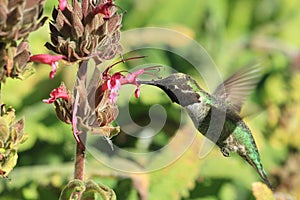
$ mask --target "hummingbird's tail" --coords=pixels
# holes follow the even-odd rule
[[[272,186],[270,182],[264,169],[262,167],[262,170],[257,170],[257,171],[261,177],[264,181],[267,186],[272,190],[273,190]]]
[[[249,156],[241,155],[241,156],[245,158],[250,165],[253,166],[259,175],[263,180],[266,185],[272,190],[273,190],[272,186],[264,169],[262,164],[261,164],[259,156],[256,160],[258,162],[254,162],[256,161],[251,159],[250,158]]]

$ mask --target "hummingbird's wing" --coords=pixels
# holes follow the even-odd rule
[[[242,105],[250,93],[255,87],[259,80],[261,76],[261,68],[258,67],[258,65],[256,65],[249,67],[245,67],[241,69],[234,74],[217,87],[213,94],[215,96],[224,100],[230,107],[232,109],[237,113],[240,113]]]

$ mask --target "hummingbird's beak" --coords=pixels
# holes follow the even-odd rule
[[[178,99],[176,95],[173,91],[172,89],[165,85],[163,83],[161,80],[153,80],[149,81],[140,81],[136,82],[139,84],[143,84],[155,86],[163,90],[169,97],[172,101],[179,104],[179,103]]]
[[[137,83],[140,84],[151,85],[155,85],[155,80],[149,81],[144,81],[138,80]]]

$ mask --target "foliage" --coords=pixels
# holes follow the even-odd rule
[[[254,195],[256,198],[256,200],[274,200],[274,197],[271,190],[267,187],[264,185],[260,183],[254,183],[252,186],[252,188]]]
[[[1,109],[0,126],[0,134],[1,132],[0,139],[0,161],[1,173],[4,177],[10,173],[10,172],[15,166],[17,162],[18,155],[17,154],[18,149],[18,145],[26,140],[26,136],[24,134],[24,119],[21,119],[16,122],[15,121],[15,112],[12,108],[8,108],[6,112],[5,105],[1,105]]]
[[[75,179],[75,180],[70,181],[65,187],[62,192],[59,199],[65,200],[66,199],[78,199],[78,196],[76,196],[78,192],[83,192],[83,197],[82,195],[81,199],[87,199],[85,200],[92,199],[99,199],[101,198],[105,200],[115,200],[116,198],[114,191],[112,190],[108,187],[102,184],[97,184],[91,180],[84,182],[80,180]],[[97,196],[98,193],[98,198]]]
[[[300,92],[300,47],[299,26],[300,22],[299,1],[267,0],[242,1],[238,0],[187,1],[173,0],[159,1],[117,0],[116,4],[127,11],[124,15],[122,31],[142,27],[153,26],[166,27],[180,32],[194,39],[205,48],[216,64],[223,77],[227,77],[242,66],[258,63],[264,68],[264,74],[256,89],[244,107],[244,115],[251,115],[245,120],[252,130],[258,146],[263,164],[274,186],[274,199],[295,199],[300,197],[300,173],[298,169],[300,157]],[[73,171],[72,166],[75,141],[73,140],[70,127],[57,120],[54,109],[41,103],[42,99],[46,98],[53,87],[59,85],[63,77],[68,87],[73,86],[74,68],[70,66],[60,69],[50,85],[47,81],[49,69],[43,65],[34,64],[36,73],[21,83],[15,80],[7,79],[2,92],[2,100],[17,110],[17,118],[25,117],[26,121],[25,131],[30,138],[18,148],[19,157],[17,165],[8,178],[1,180],[0,193],[2,199],[58,199],[64,186],[72,176]],[[270,192],[262,183],[253,183],[260,180],[253,169],[237,156],[224,158],[217,148],[204,158],[198,157],[200,147],[203,143],[203,137],[198,135],[192,145],[185,151],[184,155],[165,168],[147,173],[128,173],[105,166],[105,163],[97,162],[93,156],[88,156],[86,174],[98,184],[102,183],[113,189],[118,199],[240,199],[272,199]],[[120,125],[121,133],[113,139],[114,144],[125,150],[133,152],[150,152],[158,150],[174,139],[170,149],[176,151],[185,138],[184,133],[193,127],[189,119],[185,119],[189,127],[180,127],[181,119],[177,117],[182,112],[178,106],[172,104],[162,91],[146,87],[141,87],[141,98],[137,100],[131,98],[129,108],[134,122],[143,127],[151,122],[148,111],[153,103],[160,104],[165,110],[167,117],[166,122],[158,134],[148,141],[141,141],[121,130],[127,126]],[[169,66],[193,76],[201,83],[205,83],[195,72],[185,60],[175,55],[157,50],[146,50],[140,54],[148,56],[147,60]],[[129,166],[139,171],[141,167],[153,166],[164,161],[171,153],[167,151],[148,160],[139,159],[137,163],[131,158],[122,160],[106,152],[97,152],[112,162],[116,162],[117,166]],[[35,53],[48,53],[47,48],[42,49],[40,44],[49,41],[48,27],[45,26],[29,36],[30,49]],[[58,2],[47,0],[44,13],[49,16],[53,7]],[[143,61],[132,61],[129,67],[126,63],[117,67],[128,70]],[[119,110],[126,109],[126,101],[121,99],[122,92],[118,100]],[[100,140],[103,149],[107,144],[105,140]],[[180,49],[187,47],[183,44],[177,41]],[[124,88],[123,92],[128,94],[131,88]],[[180,137],[174,137],[179,133],[183,133]]]

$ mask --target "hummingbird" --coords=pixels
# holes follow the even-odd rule
[[[145,84],[155,86],[163,90],[168,95],[172,102],[177,103],[185,109],[193,122],[198,131],[218,146],[225,157],[229,157],[231,152],[236,152],[254,168],[269,188],[272,188],[266,173],[263,167],[255,141],[251,131],[240,115],[242,105],[247,98],[247,97],[256,86],[260,79],[261,75],[261,69],[257,65],[250,67],[245,67],[239,70],[218,86],[212,94],[210,94],[201,88],[191,76],[183,73],[174,73],[165,78],[161,79],[146,81],[139,81],[139,84]]]

